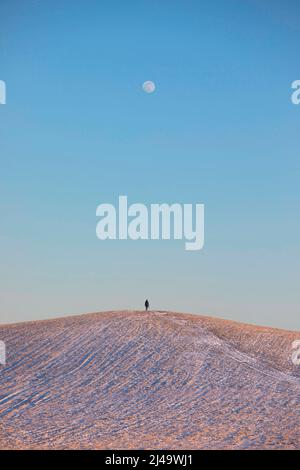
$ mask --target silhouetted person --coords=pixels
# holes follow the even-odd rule
[[[149,303],[148,299],[146,299],[145,304],[145,310],[147,311],[149,307]]]

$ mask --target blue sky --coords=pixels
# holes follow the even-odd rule
[[[291,104],[291,82],[299,78],[300,4],[296,1],[152,1],[26,1],[2,0],[0,7],[0,79],[6,80],[8,104],[0,106],[0,212],[1,218],[0,321],[9,322],[109,309],[142,308],[145,296],[149,298],[152,308],[200,313],[260,324],[299,329],[299,241],[300,177],[299,148],[300,107]],[[98,241],[95,235],[97,205],[103,202],[116,203],[119,194],[127,194],[130,202],[205,203],[205,247],[200,253],[185,252],[181,241]],[[154,80],[156,92],[147,96],[140,87],[145,80]]]

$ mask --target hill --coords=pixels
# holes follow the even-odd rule
[[[7,349],[7,364],[0,367],[0,449],[102,449],[181,449],[295,449],[300,447],[296,437],[299,424],[296,408],[300,390],[299,366],[293,366],[290,358],[292,341],[300,338],[300,333],[245,324],[209,317],[169,312],[153,312],[121,311],[88,314],[49,320],[0,326],[0,339],[5,341]]]

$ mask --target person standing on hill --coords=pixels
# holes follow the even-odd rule
[[[145,309],[147,312],[149,307],[149,303],[148,299],[146,299],[145,304]]]

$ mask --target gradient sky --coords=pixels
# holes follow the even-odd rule
[[[299,215],[300,211],[300,107],[291,103],[291,82],[299,78],[300,6],[298,0],[156,1],[32,1],[2,0],[0,6],[0,79],[6,80],[8,104],[0,106],[0,217],[0,323],[112,309],[142,308],[147,296],[152,308],[191,312],[286,328],[299,329],[300,229]],[[183,241],[100,241],[95,236],[97,205],[103,202],[116,203],[120,194],[128,195],[129,202],[205,203],[205,246],[201,252],[186,252]],[[140,87],[145,80],[154,80],[156,92],[147,96]]]

